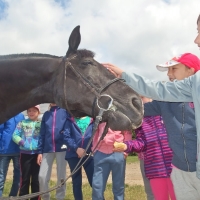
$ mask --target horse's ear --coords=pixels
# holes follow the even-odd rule
[[[67,50],[66,57],[67,57],[71,54],[76,52],[76,50],[77,50],[81,40],[80,30],[80,26],[76,26],[73,30],[69,38],[69,42],[68,40],[69,45],[68,52]]]

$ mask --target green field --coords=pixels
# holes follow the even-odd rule
[[[145,197],[144,187],[140,185],[127,185],[126,183],[125,188],[125,200],[143,200],[147,199]],[[83,184],[82,191],[83,189],[83,192],[84,200],[91,200],[91,196],[92,190],[89,184]],[[105,193],[105,200],[113,200],[112,188],[112,184],[107,184],[107,185]],[[69,181],[67,184],[67,188],[65,200],[73,200],[72,184]],[[8,196],[11,186],[11,181],[9,180],[5,182],[4,192],[3,196],[5,197]],[[139,162],[137,156],[128,156],[127,161],[127,163]],[[55,191],[51,192],[51,200],[56,200],[55,195]],[[56,183],[52,181],[50,183],[50,187],[56,186],[55,185]]]

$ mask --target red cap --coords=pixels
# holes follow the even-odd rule
[[[189,53],[185,53],[183,54],[182,54],[178,56],[173,58],[169,61],[164,64],[161,64],[156,66],[159,71],[165,71],[169,70],[167,68],[181,63],[190,68],[194,68],[195,72],[196,73],[199,69],[200,71],[200,61],[198,57],[193,54]]]

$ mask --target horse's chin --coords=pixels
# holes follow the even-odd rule
[[[112,130],[116,130],[125,131],[131,130],[137,128],[138,126],[133,124],[129,118],[127,116],[120,112],[109,112],[109,116],[107,122],[109,126]]]

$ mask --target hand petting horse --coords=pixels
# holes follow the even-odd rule
[[[104,112],[102,120],[108,123],[110,128],[114,130],[125,130],[138,127],[141,123],[143,115],[143,108],[141,100],[138,94],[134,91],[120,79],[111,74],[108,70],[95,60],[93,59],[94,53],[87,50],[77,50],[81,40],[80,31],[79,32],[80,26],[76,26],[72,32],[69,39],[69,47],[65,56],[61,57],[43,54],[21,54],[0,56],[0,124],[7,120],[18,113],[38,104],[55,102],[59,106],[66,109],[72,114],[77,117],[86,116],[90,116],[95,117],[99,111],[99,107],[107,107],[111,99],[113,99],[113,104],[112,109]]]

